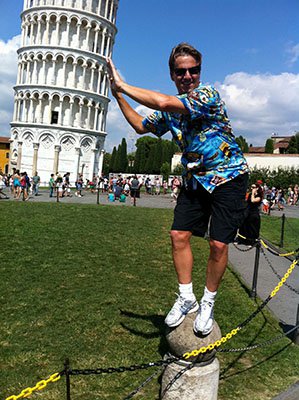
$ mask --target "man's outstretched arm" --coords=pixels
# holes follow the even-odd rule
[[[111,89],[114,96],[116,95],[113,93],[124,94],[130,97],[130,98],[143,105],[156,110],[168,112],[175,112],[183,114],[188,114],[188,112],[181,101],[177,97],[163,94],[158,92],[153,91],[141,88],[132,86],[123,81],[117,71],[111,59],[107,59],[107,64],[109,72]]]

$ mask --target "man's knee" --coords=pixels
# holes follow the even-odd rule
[[[177,249],[185,247],[189,242],[192,235],[192,233],[188,231],[185,231],[171,230],[170,234],[173,247],[173,248]]]
[[[216,261],[220,260],[223,256],[227,256],[228,252],[228,245],[222,242],[214,240],[210,240],[210,256]]]

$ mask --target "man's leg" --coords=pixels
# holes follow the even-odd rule
[[[172,230],[171,233],[172,249],[172,253],[174,265],[177,275],[179,284],[187,284],[191,283],[192,279],[193,257],[190,241],[192,234],[190,231],[182,231]]]
[[[209,291],[213,292],[217,291],[221,281],[224,273],[226,269],[228,258],[228,245],[224,243],[210,239],[210,253],[207,266],[206,277],[206,286]]]
[[[185,231],[171,230],[172,250],[174,266],[177,274],[179,288],[179,295],[174,305],[166,317],[165,322],[169,327],[174,327],[179,325],[185,318],[186,314],[197,311],[199,306],[193,293],[192,279],[193,257],[190,243],[190,239],[193,234],[189,231]]]

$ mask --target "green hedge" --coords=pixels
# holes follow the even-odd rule
[[[289,167],[285,168],[279,167],[276,169],[263,168],[257,169],[256,167],[253,169],[251,169],[250,178],[249,182],[250,184],[258,180],[262,180],[268,187],[273,187],[286,189],[290,186],[294,186],[295,184],[299,184],[299,168]]]

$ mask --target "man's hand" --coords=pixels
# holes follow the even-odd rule
[[[122,92],[122,88],[123,84],[124,83],[116,69],[111,59],[109,58],[107,58],[107,63],[109,78],[112,94],[116,97],[118,92]]]

